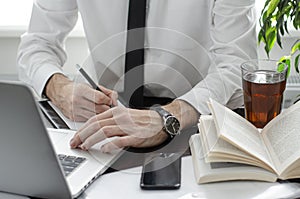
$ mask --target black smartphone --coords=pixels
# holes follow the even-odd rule
[[[140,184],[140,188],[148,190],[158,190],[175,189],[179,189],[181,184],[181,155],[176,153],[160,153],[156,154],[153,154],[145,158],[145,162],[143,166]]]

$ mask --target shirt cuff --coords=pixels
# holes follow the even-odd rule
[[[43,67],[37,70],[34,75],[32,79],[33,84],[32,85],[33,87],[36,91],[41,98],[42,96],[42,94],[46,85],[46,84],[51,76],[57,73],[63,74],[63,73],[62,69],[56,66],[51,65],[49,64],[45,64],[47,65],[43,65]]]
[[[195,89],[194,87],[194,89],[179,97],[176,99],[182,100],[186,102],[195,108],[201,115],[204,114],[206,115],[211,113],[208,107],[208,102],[209,98],[217,99],[215,97],[210,95],[207,91],[207,90],[199,88]],[[198,94],[201,93],[201,95]]]

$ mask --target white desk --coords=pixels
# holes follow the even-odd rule
[[[85,199],[111,198],[114,199],[133,199],[137,198],[150,199],[161,198],[166,199],[170,198],[174,199],[178,198],[182,199],[213,198],[232,198],[230,199],[239,198],[264,198],[293,198],[300,197],[300,184],[292,183],[286,184],[244,181],[217,183],[199,185],[195,182],[191,157],[190,156],[182,158],[182,178],[181,180],[182,184],[180,190],[160,191],[149,191],[141,190],[139,186],[140,181],[141,167],[137,167],[108,174],[103,175],[90,186],[80,198]],[[21,197],[4,193],[0,193],[0,199],[22,199],[28,197]],[[190,193],[195,193],[193,198]],[[1,80],[6,79],[0,77]],[[10,76],[7,79],[12,79]]]
[[[89,187],[79,199],[96,199],[100,198],[121,199],[176,199],[224,199],[228,198],[233,199],[245,199],[252,198],[259,199],[292,198],[296,198],[300,197],[300,184],[289,183],[284,184],[260,182],[242,181],[206,184],[202,185],[197,185],[194,178],[191,156],[182,158],[182,184],[179,190],[160,191],[148,190],[150,191],[141,190],[139,186],[141,167],[137,167],[121,171],[108,174],[102,176]],[[0,191],[0,199],[28,199],[30,198],[2,193]]]
[[[177,198],[184,199],[195,198],[193,199],[216,198],[216,199],[223,198],[237,199],[244,198],[292,198],[289,196],[298,192],[300,197],[300,184],[292,184],[294,183],[286,184],[272,183],[260,182],[242,181],[219,183],[215,183],[200,185],[196,184],[194,177],[192,162],[191,157],[182,157],[182,178],[181,180],[182,184],[179,190],[166,190],[161,191],[151,190],[141,190],[139,186],[140,179],[141,167],[138,167],[117,172],[108,174],[102,176],[87,189],[83,198],[90,199],[102,198],[123,199],[133,199],[137,198],[150,199],[160,198],[167,199],[175,199]],[[188,193],[194,193],[194,197],[187,197],[192,195]]]

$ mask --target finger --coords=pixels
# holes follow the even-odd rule
[[[71,148],[76,148],[80,145],[90,136],[98,132],[102,127],[103,126],[111,125],[115,123],[114,122],[113,120],[105,120],[101,121],[98,121],[91,123],[86,124],[81,127],[76,133],[74,137],[71,139],[70,144]]]
[[[118,93],[112,90],[106,88],[100,85],[99,86],[99,87],[103,92],[104,93],[108,96],[109,96],[112,101],[112,105],[115,106],[119,105],[118,104],[117,101],[118,97]]]
[[[85,129],[89,127],[88,126],[92,125],[94,123],[99,123],[99,125],[101,121],[104,120],[108,119],[112,119],[112,121],[114,121],[112,117],[99,117],[99,115],[104,114],[108,116],[108,115],[112,115],[111,114],[107,114],[105,113],[111,110],[108,110],[108,111],[101,113],[98,114],[93,116],[90,118],[79,128],[77,133],[79,133]],[[115,122],[111,123],[113,122],[109,123],[110,125],[115,124]]]
[[[96,115],[92,117],[79,128],[76,134],[77,134],[85,129],[90,125],[96,122],[100,122],[96,119],[97,115]]]
[[[69,143],[71,148],[73,149],[78,147],[81,143],[82,145],[82,141],[79,135],[80,132],[84,131],[84,129],[86,129],[92,124],[87,122],[84,125],[79,128],[79,130],[78,130],[70,141],[70,143]]]
[[[117,106],[118,104],[117,100],[118,98],[118,93],[117,92],[113,92],[111,96],[113,106]]]
[[[113,91],[101,85],[98,85],[101,90],[105,95],[110,96],[111,94],[112,92],[113,94]]]
[[[106,105],[100,105],[94,104],[89,107],[84,106],[74,107],[75,111],[74,109],[74,114],[77,115],[84,117],[88,119],[97,114],[107,111],[109,108],[110,110],[110,106]]]
[[[95,91],[95,98],[94,96],[96,104],[102,104],[111,105],[112,103],[112,101],[109,95],[107,95],[104,93],[100,91]]]
[[[80,97],[78,97],[74,98],[74,109],[85,109],[90,111],[91,112],[95,112],[95,103],[89,100],[82,96]]]
[[[70,140],[70,144],[69,142],[71,148],[74,149],[78,147],[82,142],[78,134],[73,135],[75,136]]]
[[[105,105],[98,105],[96,104],[94,108],[95,108],[95,112],[98,114],[106,111],[111,108],[109,107],[111,106]]]
[[[90,118],[78,131],[79,132],[80,132],[84,129],[85,129],[90,125],[96,122],[101,122],[102,120],[111,119],[110,123],[108,124],[111,125],[115,125],[116,123],[114,118],[113,115],[114,110],[119,109],[121,108],[116,107],[114,108],[108,109],[108,110],[102,113],[100,113]],[[103,123],[102,126],[104,126]],[[123,109],[125,109],[124,107]]]
[[[122,136],[124,137],[119,137],[103,145],[102,146],[100,150],[104,153],[108,153],[113,151],[124,147],[131,146],[130,142],[131,143],[135,143],[136,142],[136,138],[128,136]]]
[[[108,109],[107,111],[100,113],[95,116],[91,118],[89,118],[91,119],[87,122],[92,123],[96,121],[104,120],[106,119],[113,118],[113,110],[117,109],[115,108],[110,108],[112,109]]]
[[[110,107],[110,106],[103,104],[96,104],[96,103],[89,100],[85,98],[81,97],[76,97],[74,100],[74,109],[77,110],[83,110],[81,109],[87,110],[93,113],[100,113],[105,111],[109,109]],[[79,113],[76,115],[86,116],[86,118],[90,118],[91,117],[90,114],[86,115],[86,114]]]
[[[90,87],[85,89],[87,90],[82,92],[84,93],[84,96],[85,98],[96,104],[105,104],[109,105],[111,104],[111,100],[109,96],[108,96],[104,93],[100,91],[95,90]]]
[[[81,145],[80,147],[84,150],[88,150],[90,148],[94,145],[104,140],[104,139],[116,136],[121,136],[126,135],[116,126],[106,126],[102,128],[97,132],[98,133],[93,134],[86,139]]]
[[[94,119],[99,120],[107,119],[110,118],[114,118],[116,120],[117,118],[121,118],[123,117],[122,114],[127,111],[128,113],[129,111],[130,110],[126,108],[121,106],[117,106],[117,107],[110,108],[110,109],[104,112],[97,115]]]
[[[101,130],[101,128],[106,128],[108,126],[114,125],[114,121],[110,119],[108,119],[106,120],[98,121],[93,123],[86,128],[79,132],[78,133],[79,136],[82,142],[83,142],[88,138],[94,134],[95,134]]]
[[[84,121],[86,121],[90,118],[96,115],[95,111],[88,110],[84,108],[80,107],[81,108],[75,108],[74,112],[73,113],[72,118],[74,118],[76,120],[83,118],[84,118]]]
[[[119,105],[117,100],[113,100],[112,103],[113,106],[118,106]]]
[[[85,122],[89,119],[88,118],[80,116],[72,116],[72,118],[68,118],[72,121],[77,122]]]

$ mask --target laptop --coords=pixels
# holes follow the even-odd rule
[[[42,119],[40,110],[33,96],[31,89],[24,85],[15,83],[0,82],[0,157],[1,161],[0,172],[0,191],[41,198],[73,198],[77,197],[100,175],[119,158],[123,151],[121,149],[112,153],[107,154],[99,152],[101,142],[88,151],[84,151],[77,149],[70,149],[69,144],[70,139],[74,136],[76,131],[59,129],[46,129]]]

